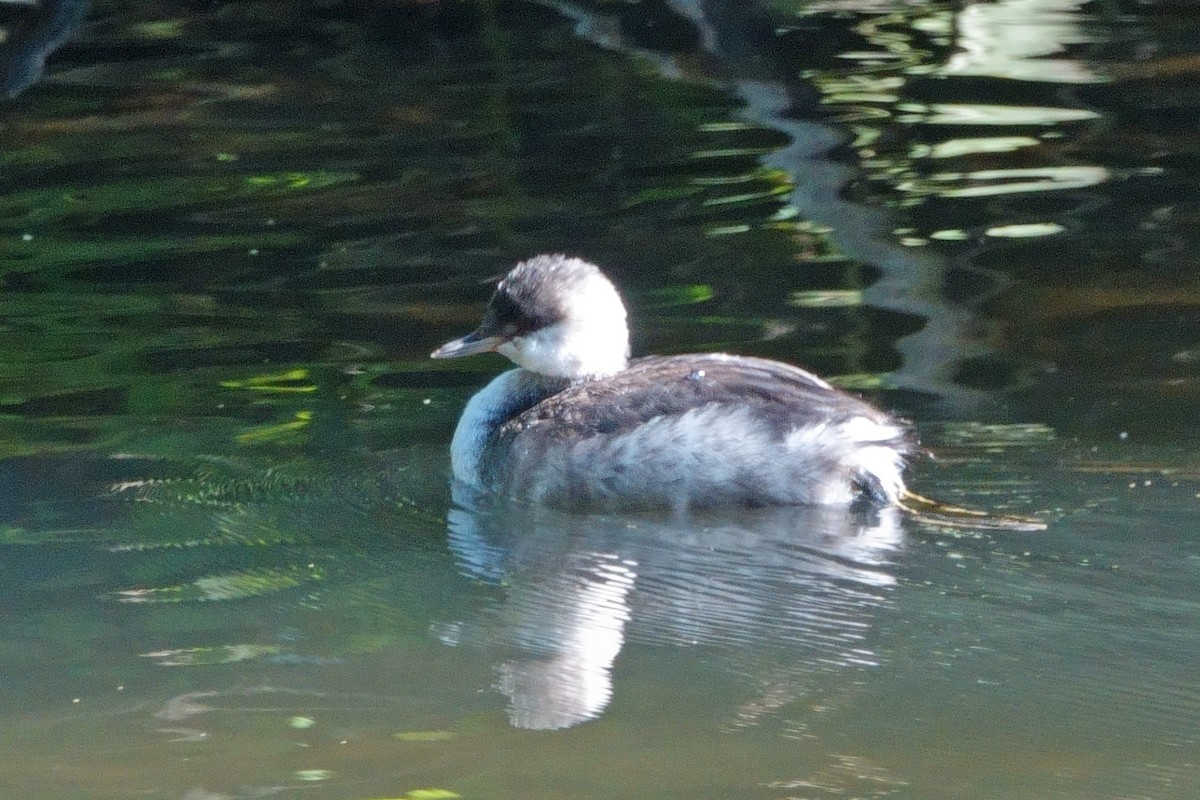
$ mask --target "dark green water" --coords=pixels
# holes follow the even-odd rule
[[[51,799],[448,798],[1192,798],[1200,796],[1200,246],[1199,24],[1182,3],[1005,2],[614,4],[252,2],[97,3],[0,4],[0,71],[10,97],[0,108],[0,609],[0,797]],[[429,362],[432,347],[474,326],[493,279],[525,255],[572,251],[605,265],[629,299],[638,353],[721,349],[799,362],[915,420],[935,457],[914,467],[913,485],[925,495],[1046,518],[1046,533],[946,532],[903,518],[794,509],[710,514],[691,520],[522,513],[450,496],[446,447],[464,399],[502,367],[498,360]]]

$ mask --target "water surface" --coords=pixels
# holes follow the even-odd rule
[[[3,6],[5,103],[0,118],[0,658],[8,688],[0,702],[0,795],[31,798],[483,797],[823,798],[1190,798],[1200,795],[1200,600],[1197,354],[1195,21],[1169,4],[833,2],[711,5],[215,3],[205,6],[94,1]],[[606,266],[631,303],[638,353],[726,349],[802,363],[914,420],[934,455],[913,468],[920,492],[973,506],[1044,517],[1043,534],[939,529],[895,514],[798,509],[692,515],[577,516],[499,506],[450,491],[446,446],[464,399],[503,366],[496,361],[428,362],[430,349],[474,326],[493,279],[517,259],[549,250],[582,254]]]

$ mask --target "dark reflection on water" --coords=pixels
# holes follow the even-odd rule
[[[1197,212],[1196,18],[1177,3],[990,2],[596,3],[93,2],[77,29],[19,27],[84,3],[0,4],[5,86],[37,79],[0,108],[0,615],[0,796],[30,798],[408,797],[422,787],[487,798],[633,797],[1196,798],[1197,508]],[[578,252],[607,266],[631,303],[637,353],[726,349],[802,363],[915,418],[938,459],[915,465],[914,486],[932,497],[1050,519],[1044,535],[938,531],[904,520],[793,510],[673,519],[562,516],[450,503],[445,448],[464,400],[499,363],[431,364],[429,349],[476,321],[492,277],[534,251]]]
[[[500,665],[500,689],[510,698],[509,719],[516,728],[561,729],[601,715],[612,696],[612,668],[627,637],[643,642],[734,650],[737,670],[755,672],[755,658],[766,648],[789,667],[788,690],[775,698],[782,705],[804,693],[804,675],[813,671],[876,662],[865,636],[876,608],[887,603],[887,589],[896,582],[888,570],[891,552],[900,546],[901,532],[895,509],[858,513],[843,509],[746,509],[676,517],[575,515],[485,500],[464,487],[456,487],[457,508],[450,512],[450,545],[466,575],[504,587],[505,601],[484,620],[444,631],[443,638],[456,644],[510,645],[523,654]]]
[[[711,57],[699,62],[643,37],[636,28],[613,28],[605,8],[565,3],[578,16],[580,33],[606,48],[651,57],[664,75],[699,74],[726,86],[744,103],[743,119],[787,134],[791,142],[763,158],[793,181],[787,200],[800,218],[830,227],[830,239],[843,253],[881,273],[848,296],[823,296],[829,306],[850,302],[922,318],[918,331],[900,331],[886,384],[925,397],[917,406],[922,414],[1030,416],[1072,429],[1076,420],[1162,436],[1160,417],[1148,427],[1134,405],[1139,402],[1166,403],[1171,409],[1169,428],[1193,435],[1197,432],[1195,372],[1184,365],[1193,346],[1183,328],[1195,328],[1193,198],[1197,187],[1196,167],[1184,156],[1196,139],[1194,99],[1171,89],[1193,74],[1188,18],[1161,17],[1162,26],[1081,0],[1049,3],[900,4],[850,1],[796,5],[793,17],[750,4],[714,2],[689,7],[688,17],[702,34],[693,48]],[[1061,341],[1083,327],[1095,341]],[[794,299],[815,304],[823,298],[799,293]],[[1184,106],[1193,112],[1187,123],[1177,117]]]

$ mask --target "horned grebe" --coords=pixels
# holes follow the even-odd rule
[[[496,377],[468,402],[452,439],[451,456],[454,477],[467,485],[534,502],[565,508],[675,508],[738,503],[756,505],[819,504],[846,505],[860,497],[895,505],[905,491],[902,472],[914,443],[905,424],[799,368],[771,360],[712,353],[630,359],[625,307],[613,285],[594,264],[562,255],[540,255],[519,264],[498,284],[479,329],[434,351],[432,358],[450,358],[486,352],[500,352],[519,366]]]

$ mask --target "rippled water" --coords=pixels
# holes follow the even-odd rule
[[[0,142],[0,670],[0,796],[30,798],[616,797],[1192,798],[1200,795],[1200,543],[1198,356],[1196,21],[1176,3],[858,1],[682,4],[162,3],[0,3]],[[1046,533],[942,530],[893,514],[801,509],[712,512],[688,518],[560,515],[450,495],[446,446],[462,404],[501,364],[428,362],[431,347],[473,326],[492,278],[531,252],[578,252],[607,266],[631,302],[639,353],[724,349],[800,362],[915,419],[932,454],[912,477],[923,495],[1047,519]]]

